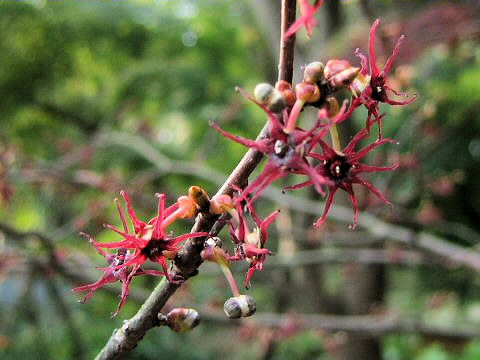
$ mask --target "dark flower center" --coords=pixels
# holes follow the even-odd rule
[[[345,156],[339,156],[332,160],[327,160],[325,164],[325,168],[330,178],[335,181],[340,181],[348,177],[350,169],[352,168],[352,165],[347,162]]]
[[[386,98],[386,93],[384,87],[385,83],[385,79],[382,77],[377,77],[379,78],[372,79],[371,84],[372,91],[371,98],[376,101],[384,102]]]
[[[285,142],[281,140],[277,140],[274,145],[274,151],[275,155],[279,158],[284,158],[287,153],[289,148],[287,144]]]
[[[141,254],[147,256],[150,260],[155,261],[158,257],[162,256],[162,251],[168,249],[168,244],[165,240],[155,239],[151,239],[145,247],[141,250]]]

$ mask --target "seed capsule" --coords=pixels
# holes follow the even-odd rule
[[[252,296],[246,295],[240,295],[235,297],[229,298],[224,304],[224,311],[227,316],[231,319],[237,319],[241,317],[248,317],[252,315],[256,312],[256,305],[255,301]]]
[[[164,320],[166,325],[170,327],[174,331],[180,333],[184,333],[189,331],[196,327],[200,322],[201,319],[199,314],[196,310],[192,309],[180,308],[176,308],[169,312]]]

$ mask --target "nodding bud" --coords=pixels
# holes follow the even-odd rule
[[[235,208],[234,202],[233,202],[232,198],[228,195],[216,195],[211,199],[210,204],[210,212],[213,214],[219,215],[229,211]]]
[[[295,94],[290,83],[284,80],[280,80],[275,84],[275,88],[284,96],[286,103],[287,106],[293,106],[295,102],[296,98]]]
[[[252,315],[256,312],[256,303],[252,296],[246,295],[240,295],[235,297],[229,298],[224,304],[224,311],[227,316],[231,319],[237,319],[243,317],[248,317]]]
[[[344,86],[348,86],[355,78],[360,72],[360,68],[351,66],[351,64],[346,60],[342,60],[334,59],[328,61],[325,67],[324,72],[325,77],[328,81],[330,85],[335,88],[340,88]]]
[[[300,83],[298,83],[295,88],[296,95],[297,99],[302,101],[306,103],[314,103],[318,101],[320,99],[321,95],[320,91],[317,85],[314,85],[304,82]]]
[[[204,211],[209,209],[210,205],[210,201],[209,197],[207,193],[203,188],[196,186],[191,186],[189,189],[189,197],[191,197],[197,205],[199,207],[200,211]]]
[[[319,82],[322,78],[324,74],[324,65],[320,62],[313,62],[309,64],[308,64],[304,70],[304,76],[303,81],[310,84],[315,84]]]
[[[280,91],[274,88],[271,84],[265,83],[261,83],[256,86],[254,90],[254,99],[266,106],[271,111],[277,113],[281,112],[286,106],[286,102],[285,98]]]
[[[194,328],[199,324],[201,319],[199,314],[196,310],[192,309],[180,308],[176,308],[171,311],[165,316],[159,314],[159,319],[161,323],[164,323],[174,331],[180,333],[184,333],[190,331]]]

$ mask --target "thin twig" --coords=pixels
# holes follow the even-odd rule
[[[454,326],[440,326],[427,324],[423,319],[406,318],[402,316],[389,314],[369,315],[334,315],[312,314],[287,314],[265,313],[256,313],[254,317],[247,319],[233,322],[215,312],[204,310],[201,317],[206,321],[231,325],[254,324],[260,327],[282,327],[288,324],[298,326],[299,329],[319,329],[331,332],[343,331],[353,334],[368,337],[381,337],[388,334],[397,333],[409,333],[420,334],[423,336],[447,340],[467,340],[480,338],[480,331],[478,327],[469,324],[465,324]]]

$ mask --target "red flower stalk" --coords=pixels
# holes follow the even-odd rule
[[[270,111],[262,104],[256,101],[247,94],[240,90],[244,96],[255,103],[263,109],[268,116],[269,124],[269,136],[263,139],[257,140],[246,139],[242,137],[233,135],[221,129],[215,122],[210,125],[224,136],[247,147],[255,149],[263,153],[268,157],[268,161],[260,175],[248,186],[243,191],[238,201],[245,199],[251,194],[254,194],[250,202],[254,202],[265,188],[270,184],[276,180],[284,177],[291,173],[298,173],[308,175],[318,191],[323,194],[322,186],[325,184],[325,180],[320,176],[317,173],[307,160],[306,155],[329,130],[329,124],[322,124],[320,119],[311,130],[307,131],[292,125],[292,121],[289,121],[293,111],[287,117],[287,110],[283,112],[284,126],[277,115]],[[334,121],[343,121],[343,117],[336,117]],[[293,129],[287,131],[287,127]]]
[[[309,0],[300,0],[300,10],[302,15],[291,25],[284,35],[286,39],[293,35],[304,25],[308,35],[308,36],[312,36],[313,29],[317,24],[315,17],[316,13],[323,3],[323,0],[314,0],[314,6],[310,5]]]
[[[239,216],[231,220],[229,224],[230,233],[232,240],[235,244],[235,255],[229,257],[229,261],[237,261],[246,260],[250,263],[244,283],[245,288],[250,288],[250,280],[253,274],[257,270],[262,270],[267,256],[274,254],[264,246],[268,238],[267,228],[276,218],[280,211],[278,210],[272,213],[262,221],[251,206],[248,206],[250,213],[256,224],[255,228],[251,231],[249,230],[242,207],[241,201],[236,200],[236,210]]]
[[[124,305],[129,295],[129,287],[133,276],[146,275],[164,276],[163,272],[155,270],[146,270],[139,268],[134,272],[131,267],[123,267],[117,268],[132,258],[133,254],[129,251],[125,249],[119,249],[116,254],[111,254],[106,252],[98,246],[96,242],[89,235],[82,233],[94,246],[99,254],[105,257],[109,265],[107,268],[104,268],[104,273],[100,279],[94,283],[74,288],[71,291],[80,292],[88,291],[88,293],[81,302],[86,303],[93,295],[95,291],[107,284],[119,281],[122,283],[121,299],[113,316],[114,318]]]
[[[358,175],[364,173],[390,171],[395,170],[398,166],[398,164],[388,167],[382,167],[367,165],[360,162],[362,159],[379,146],[386,143],[397,143],[393,140],[388,138],[380,139],[358,151],[354,150],[359,141],[365,138],[369,134],[368,129],[365,128],[355,135],[348,145],[344,148],[342,152],[337,151],[320,138],[319,143],[322,149],[322,153],[309,153],[308,155],[320,161],[316,168],[317,173],[328,182],[327,186],[329,190],[323,214],[313,225],[319,229],[325,221],[334,199],[336,193],[338,189],[342,189],[348,193],[354,210],[354,217],[352,229],[356,228],[358,221],[358,204],[357,199],[353,190],[353,184],[359,184],[365,187],[372,192],[385,203],[390,206],[392,205],[381,192],[377,189],[369,182]],[[290,190],[297,189],[312,185],[311,180],[285,188]]]
[[[185,196],[180,197],[175,204],[165,209],[165,194],[156,194],[159,200],[158,209],[158,215],[146,223],[138,219],[131,205],[130,199],[126,193],[122,191],[121,194],[125,201],[127,206],[127,212],[133,225],[134,233],[130,235],[125,215],[117,200],[117,208],[123,225],[124,231],[118,229],[111,225],[104,225],[108,228],[121,235],[124,239],[123,241],[108,243],[102,243],[95,241],[92,237],[91,241],[96,248],[125,249],[134,249],[130,257],[123,259],[121,264],[102,269],[106,270],[118,271],[124,269],[131,269],[127,278],[128,284],[132,276],[136,274],[142,264],[148,260],[159,263],[162,266],[164,274],[170,282],[179,282],[183,279],[174,279],[168,271],[167,259],[172,260],[181,249],[180,243],[189,238],[201,237],[209,234],[204,232],[191,233],[182,235],[175,237],[166,234],[166,228],[177,219],[191,217],[196,215],[196,205],[193,198]]]
[[[361,65],[360,76],[355,79],[351,86],[352,91],[356,97],[353,102],[350,111],[351,113],[357,107],[362,104],[368,109],[369,116],[367,120],[367,128],[372,124],[372,115],[379,123],[380,139],[382,135],[382,124],[381,117],[379,113],[379,102],[386,103],[390,105],[406,105],[411,103],[416,100],[416,95],[404,101],[393,100],[388,96],[387,91],[399,96],[407,97],[408,95],[390,88],[386,83],[387,77],[391,70],[392,65],[399,52],[400,47],[405,35],[401,35],[396,44],[392,54],[387,61],[383,69],[381,71],[377,65],[375,49],[375,40],[377,29],[380,23],[378,18],[373,24],[369,36],[369,60],[357,48],[356,54],[361,60]],[[370,66],[370,73],[368,74],[367,66],[368,62]]]

